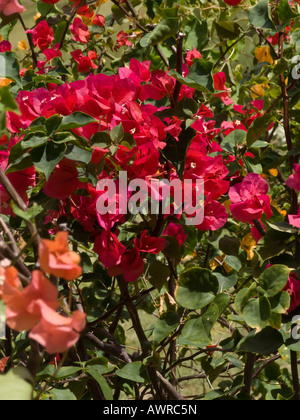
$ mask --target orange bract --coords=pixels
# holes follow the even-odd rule
[[[41,269],[45,272],[69,281],[76,279],[82,274],[82,269],[80,265],[80,256],[76,253],[69,250],[68,243],[68,233],[60,231],[56,235],[54,241],[43,239],[41,240],[39,248],[39,257]]]
[[[3,291],[2,298],[6,305],[6,322],[9,327],[17,331],[30,330],[36,323],[40,321],[41,315],[41,311],[40,307],[42,301],[44,303],[53,310],[56,310],[58,306],[57,297],[57,288],[39,271],[34,271],[32,275],[32,283],[21,291],[21,288],[17,270],[13,267],[9,267],[5,272],[5,281],[3,287]]]
[[[78,341],[80,332],[83,331],[86,325],[86,315],[79,310],[75,311],[71,317],[66,317],[59,314],[44,303],[40,305],[42,317],[41,320],[30,332],[29,337],[33,339],[43,346],[49,354],[64,353]]]

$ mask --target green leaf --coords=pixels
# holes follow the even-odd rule
[[[209,270],[198,268],[193,268],[185,271],[180,277],[178,286],[176,294],[176,300],[182,307],[193,310],[200,309],[204,307],[211,302],[212,302],[218,292],[219,288],[219,284],[218,280]]]
[[[12,94],[11,94],[9,86],[5,86],[5,87],[0,88],[0,111],[12,111],[15,113],[20,114],[20,111],[18,106]]]
[[[287,284],[288,280],[291,270],[287,267],[283,265],[273,265],[264,271],[260,277],[258,281],[260,286],[265,292],[265,297],[270,298],[281,292]]]
[[[276,29],[274,24],[270,18],[269,2],[268,0],[264,0],[252,8],[249,9],[249,22],[256,27],[261,28],[272,29],[275,31]]]
[[[106,132],[97,132],[91,137],[89,143],[92,145],[94,145],[100,148],[106,148],[110,146],[111,146],[112,143],[110,135]]]
[[[37,215],[44,211],[43,207],[35,203],[29,208],[27,212],[22,211],[17,205],[12,202],[11,205],[12,208],[15,214],[25,220],[29,222],[34,222]]]
[[[221,291],[226,290],[228,290],[236,285],[238,281],[238,278],[236,274],[232,274],[228,276],[222,275],[224,274],[214,272],[214,276],[218,279],[219,282],[219,286]]]
[[[258,299],[252,299],[248,302],[244,308],[243,313],[244,318],[247,324],[252,328],[257,328],[261,329],[267,326],[269,319],[271,315],[271,305],[266,297],[262,297]]]
[[[45,125],[47,132],[48,135],[50,136],[57,131],[60,127],[62,121],[62,117],[61,117],[58,115],[54,115],[45,120]]]
[[[43,148],[43,146],[32,150],[30,153],[37,170],[44,173],[47,181],[48,180],[52,172],[55,168],[58,163],[64,158],[66,149],[66,144],[56,144],[52,142],[48,142]]]
[[[186,33],[185,42],[186,48],[191,50],[195,47],[199,52],[205,46],[208,40],[208,26],[207,21],[203,19],[200,22],[197,18],[192,18],[186,25],[184,29],[185,35]]]
[[[287,310],[288,310],[290,306],[291,298],[288,292],[284,291],[282,291],[282,292],[269,299],[271,305],[271,309],[273,313],[280,314],[285,314]]]
[[[65,156],[69,159],[74,161],[81,162],[87,164],[91,163],[92,155],[92,151],[89,150],[85,148],[79,146],[75,144],[73,144],[68,147],[68,150]]]
[[[86,126],[87,125],[98,121],[89,115],[79,111],[77,111],[70,115],[66,116],[63,117],[62,120],[60,128],[61,131],[64,131],[77,128]]]
[[[150,263],[149,270],[149,280],[151,284],[159,290],[161,290],[164,285],[165,284],[166,284],[171,274],[170,268],[166,265],[159,261],[155,261]]]
[[[283,28],[288,25],[291,20],[297,18],[299,15],[299,13],[295,13],[291,8],[289,4],[288,0],[280,0],[279,4],[277,6],[277,11],[278,17],[281,23],[280,28]]]
[[[174,78],[182,84],[195,89],[200,92],[213,93],[214,91],[214,84],[212,74],[213,67],[213,63],[208,61],[201,60],[197,60],[191,67],[189,73],[187,77],[182,76],[174,70],[171,70],[169,73],[170,76]]]
[[[245,306],[249,300],[251,298],[257,294],[257,285],[254,281],[249,288],[245,288],[239,291],[236,296],[235,301],[235,310],[238,312],[242,312]]]
[[[279,331],[271,327],[268,326],[258,333],[254,330],[240,341],[238,345],[238,351],[249,352],[261,355],[267,356],[271,354],[276,352],[284,343],[282,335]]]
[[[220,38],[232,40],[236,39],[239,35],[240,33],[240,29],[239,25],[235,22],[227,21],[220,21],[215,23],[216,29],[218,34]]]
[[[204,314],[197,318],[187,321],[182,331],[178,341],[180,345],[185,345],[198,347],[202,348],[207,346],[211,344],[211,340],[210,333],[215,323],[219,317],[219,307],[215,304],[211,304]]]
[[[32,400],[32,395],[33,389],[30,383],[33,380],[28,370],[23,367],[18,367],[11,370],[5,375],[0,375],[0,400],[3,401],[12,400],[18,401]]]
[[[64,389],[55,388],[51,390],[51,394],[54,401],[73,401],[77,400],[76,396],[71,391],[71,390],[63,388]]]
[[[122,123],[118,124],[120,125],[114,127],[111,131],[110,134],[110,138],[111,136],[112,141],[118,144],[121,143],[124,137],[124,129]]]
[[[66,366],[59,368],[54,377],[57,380],[64,380],[64,379],[72,377],[73,375],[82,370],[82,368],[81,367],[71,366]]]
[[[145,383],[149,380],[146,367],[143,364],[139,362],[134,362],[126,364],[123,368],[122,368],[116,371],[116,375],[124,379],[135,382],[140,383]]]
[[[2,77],[14,80],[21,89],[23,87],[21,82],[20,75],[20,70],[18,61],[14,52],[6,52],[4,53],[0,53],[0,77]]]
[[[274,120],[274,117],[270,114],[266,114],[261,117],[255,119],[249,129],[247,135],[247,146],[250,148],[256,141],[260,139],[261,136],[265,136],[266,131]]]
[[[177,313],[173,312],[168,312],[164,314],[163,314],[161,318],[156,322],[154,327],[153,336],[154,341],[158,343],[168,336],[170,334],[175,331],[175,330],[179,325],[180,321],[180,317]]]
[[[102,369],[99,370],[97,366],[95,365],[91,365],[87,366],[87,372],[96,380],[99,385],[106,400],[113,400],[113,396],[112,391],[108,384],[106,380],[102,375]]]
[[[178,177],[182,179],[185,167],[186,155],[191,142],[196,135],[196,131],[192,128],[188,127],[180,133],[179,137],[179,141],[177,141],[173,138],[170,138],[166,147],[164,148],[163,153],[164,157],[174,165],[176,169]]]
[[[285,222],[281,222],[271,223],[267,221],[268,225],[275,231],[287,233],[294,234],[298,232],[298,228],[296,228],[290,225],[289,223]]]
[[[228,305],[230,301],[230,296],[223,294],[219,294],[209,306],[205,312],[200,317],[187,321],[183,329],[179,338],[179,344],[183,345],[187,345],[199,347],[205,347],[211,344],[211,332],[214,325],[222,314],[225,309]]]
[[[225,137],[221,143],[221,146],[224,151],[229,152],[229,153],[234,155],[237,153],[238,147],[246,142],[247,132],[243,130],[233,130],[229,135]]]
[[[26,135],[23,140],[16,143],[11,149],[8,162],[10,164],[15,164],[18,159],[24,156],[25,153],[31,149],[38,148],[45,145],[48,141],[49,140],[47,136],[46,136],[44,132],[38,132],[37,130],[37,132]]]
[[[171,37],[174,35],[176,35],[179,29],[179,19],[177,18],[168,18],[158,23],[158,24],[150,34],[147,38],[147,44],[150,45],[156,45],[161,42],[162,42]]]

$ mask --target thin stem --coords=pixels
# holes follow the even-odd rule
[[[21,15],[19,14],[18,13],[18,18],[25,32],[26,33],[30,48],[31,51],[34,68],[38,67],[37,66],[37,59],[35,51],[35,47],[33,42],[32,35],[31,33],[27,33],[27,28],[25,24]]]
[[[292,377],[294,392],[295,392],[294,399],[296,400],[300,400],[300,389],[299,376],[298,367],[297,352],[295,351],[291,351],[291,367]]]
[[[247,359],[244,372],[244,385],[243,392],[249,395],[251,395],[251,390],[253,378],[253,373],[256,357],[256,355],[252,353],[247,353]]]
[[[3,186],[5,190],[11,198],[16,205],[24,212],[27,212],[28,210],[27,206],[22,199],[1,168],[0,169],[0,182]],[[35,247],[35,251],[37,254],[40,240],[40,237],[34,224],[28,221],[25,221],[25,222],[33,240]]]
[[[64,42],[69,28],[76,14],[79,9],[83,4],[83,0],[81,0],[77,6],[74,6],[74,9],[72,14],[70,18],[67,22],[65,29],[60,42],[59,50],[61,50],[63,47]]]
[[[135,306],[132,302],[129,295],[128,286],[123,277],[119,275],[118,279],[118,283],[121,293],[121,295],[125,301],[126,307],[130,315],[133,326],[139,340],[143,353],[144,357],[150,356],[149,342],[146,336],[139,317],[137,310]],[[156,369],[151,366],[147,366],[148,373],[152,384],[155,390],[156,394],[156,398],[160,400],[164,400],[165,398],[161,388]]]
[[[176,66],[176,70],[182,77],[183,71],[183,48],[184,34],[180,33],[179,32],[177,39],[177,55]],[[177,105],[178,99],[180,94],[181,86],[182,86],[180,82],[178,81],[177,81],[175,86],[172,103],[174,109]]]

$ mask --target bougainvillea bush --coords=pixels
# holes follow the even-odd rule
[[[297,194],[300,190],[300,71],[300,1],[279,0],[181,0],[111,0],[27,0],[0,0],[0,373],[0,399],[68,400],[287,400],[300,399],[298,368],[300,303],[300,213]]]

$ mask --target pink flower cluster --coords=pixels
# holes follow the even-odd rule
[[[7,118],[7,126],[13,136],[0,162],[4,170],[7,165],[7,157],[10,150],[22,138],[21,131],[26,130],[33,121],[42,115],[48,118],[56,114],[64,116],[80,111],[93,117],[96,121],[73,131],[89,145],[91,137],[100,132],[110,132],[121,124],[125,133],[133,138],[135,144],[131,146],[125,143],[115,145],[113,154],[109,147],[91,144],[92,152],[91,164],[96,168],[102,163],[104,168],[98,175],[98,179],[118,179],[118,171],[127,171],[129,180],[137,178],[145,180],[150,188],[151,180],[158,178],[171,180],[178,179],[176,168],[168,161],[168,168],[160,156],[167,146],[169,135],[178,141],[184,128],[183,121],[177,117],[160,119],[159,112],[169,110],[168,106],[159,108],[149,102],[173,98],[176,82],[167,72],[160,70],[150,71],[150,61],[142,62],[132,58],[129,67],[120,68],[117,75],[89,74],[85,79],[59,85],[49,84],[48,88],[39,88],[32,91],[20,91],[16,99],[21,111],[20,115],[9,112]],[[64,213],[68,202],[68,215],[79,221],[88,233],[101,262],[111,275],[123,275],[128,282],[135,282],[144,273],[144,259],[150,254],[163,252],[169,236],[175,237],[181,247],[187,238],[179,215],[169,221],[166,215],[158,232],[146,228],[129,247],[119,240],[120,226],[127,220],[127,216],[120,213],[103,215],[97,213],[96,202],[105,191],[97,191],[95,184],[79,181],[78,162],[64,157],[58,164],[43,187],[43,193],[60,201],[60,211],[48,212],[47,222],[53,222]],[[252,224],[255,219],[260,220],[264,214],[269,218],[272,214],[267,183],[260,175],[250,174],[243,180],[239,171],[231,178],[218,137],[222,130],[226,135],[237,128],[247,130],[262,108],[262,101],[254,101],[250,110],[235,106],[237,111],[245,120],[239,124],[235,121],[222,124],[222,128],[217,128],[211,111],[203,104],[194,116],[194,123],[190,126],[196,131],[187,152],[183,174],[183,179],[195,180],[202,179],[205,187],[204,219],[196,228],[202,231],[214,231],[224,227],[230,214],[223,204],[228,194],[231,200],[230,210],[233,217],[241,222]],[[20,171],[10,174],[12,182],[19,190],[26,202],[28,188],[35,185],[35,167]],[[41,21],[41,32],[33,34],[34,40],[50,61],[55,49],[49,49],[52,39],[52,31]],[[224,73],[216,73],[214,77],[216,97],[226,105],[232,104]],[[80,19],[75,19],[71,28],[75,41],[85,42],[89,37]],[[201,54],[194,50],[187,55],[186,75],[194,61],[201,58]],[[183,85],[180,91],[179,102],[186,98],[193,98],[195,90]],[[2,211],[10,212],[9,197],[2,199]],[[72,52],[74,59],[80,63],[82,50]],[[236,156],[228,156],[228,161],[236,160]],[[85,194],[75,194],[79,188]],[[118,191],[114,199],[118,203],[119,197]],[[87,62],[84,71],[89,71]],[[241,156],[237,160],[242,163]]]

